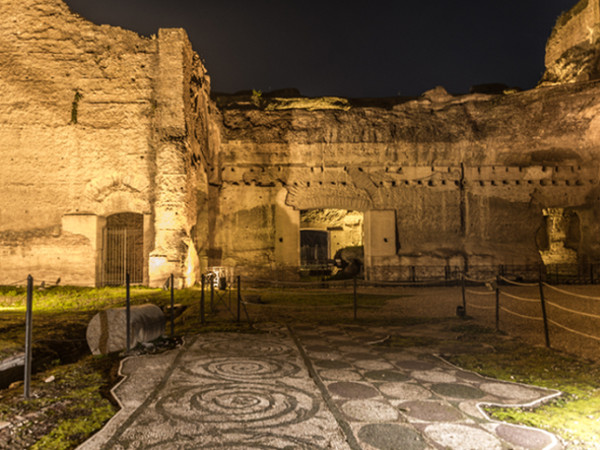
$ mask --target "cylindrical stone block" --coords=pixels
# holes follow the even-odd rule
[[[91,352],[96,355],[109,353],[126,349],[126,307],[109,309],[100,312],[94,316],[88,324],[86,336]],[[131,348],[139,343],[151,341],[163,335],[165,330],[165,318],[163,312],[158,306],[151,304],[131,306]]]

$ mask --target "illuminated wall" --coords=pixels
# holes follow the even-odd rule
[[[95,25],[74,14],[59,0],[5,0],[0,5],[0,84],[3,94],[0,112],[0,282],[8,283],[24,279],[29,272],[38,280],[54,281],[60,276],[63,284],[94,285],[103,269],[103,231],[108,215],[125,212],[141,214],[144,218],[145,283],[160,284],[172,272],[183,281],[188,250],[193,243],[191,230],[196,221],[196,193],[207,181],[203,174],[206,160],[209,82],[198,56],[194,55],[184,30],[160,30],[157,37],[145,38],[120,28]],[[195,276],[199,270],[197,262],[192,270]]]

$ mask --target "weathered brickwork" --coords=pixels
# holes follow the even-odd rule
[[[210,99],[210,79],[182,29],[161,29],[150,39],[116,27],[95,25],[70,12],[61,0],[3,0],[0,9],[0,284],[21,281],[31,272],[37,280],[85,285],[122,282],[131,260],[142,261],[143,283],[160,287],[173,272],[179,285],[192,285],[208,266],[227,266],[239,274],[293,278],[300,273],[302,210],[355,210],[361,218],[351,237],[336,237],[336,241],[364,244],[364,275],[374,279],[409,279],[418,270],[444,277],[448,268],[488,264],[530,264],[567,257],[579,262],[600,261],[600,85],[591,56],[598,51],[599,0],[583,0],[558,23],[547,47],[547,73],[540,89],[501,95],[472,94],[454,97],[438,87],[413,100],[352,101],[338,98],[311,99],[237,96]],[[321,222],[317,228],[341,234],[345,227]],[[135,218],[122,227],[114,214]],[[144,245],[132,244],[131,236],[141,236]],[[582,35],[584,25],[591,35]]]
[[[209,86],[203,69],[182,30],[162,30],[157,38],[143,38],[132,32],[109,26],[97,26],[75,15],[60,0],[5,0],[0,5],[0,84],[2,95],[0,113],[0,232],[5,232],[0,241],[0,254],[10,254],[15,242],[20,242],[21,258],[2,259],[1,279],[5,282],[23,278],[30,272],[39,279],[54,277],[56,269],[56,254],[60,253],[63,283],[94,284],[102,259],[102,226],[107,215],[123,212],[134,212],[145,216],[144,245],[147,266],[150,251],[165,256],[165,265],[180,276],[187,250],[181,238],[189,235],[196,215],[194,189],[200,182],[195,171],[202,165],[201,151],[205,148],[208,94]],[[91,218],[82,228],[68,229],[63,223],[73,215]],[[54,231],[44,239],[26,239],[27,233],[36,229]],[[64,246],[69,233],[89,237]],[[187,122],[192,107],[202,112],[192,124]],[[162,244],[171,234],[178,236],[172,247]],[[177,216],[165,224],[163,208]]]
[[[467,266],[486,264],[536,264],[541,262],[538,234],[545,233],[544,208],[555,207],[572,209],[590,230],[595,229],[591,217],[599,207],[598,139],[600,84],[555,87],[501,96],[469,95],[439,99],[439,89],[416,100],[396,105],[392,108],[362,107],[313,111],[248,109],[231,103],[223,110],[223,127],[219,173],[223,191],[253,189],[253,198],[263,197],[262,206],[266,211],[271,197],[265,193],[280,189],[287,191],[285,204],[295,210],[334,208],[368,211],[394,211],[396,219],[397,252],[366,258],[374,278],[385,267],[385,278],[393,278],[391,267],[397,269],[396,276],[402,278],[400,267],[436,265]],[[584,232],[580,238],[588,243],[579,247],[578,260],[598,260],[598,237]],[[272,221],[246,211],[254,221],[252,227],[269,229]],[[237,247],[223,245],[222,257],[235,262],[238,257]],[[269,254],[263,252],[263,257],[254,264],[269,268]],[[255,241],[267,249],[272,241],[257,237]],[[373,226],[364,233],[375,236],[384,232]]]
[[[547,43],[545,56],[546,72],[542,80],[542,84],[588,81],[598,79],[600,75],[598,40],[600,40],[600,0],[581,0],[570,10],[563,13],[558,19],[551,36]]]

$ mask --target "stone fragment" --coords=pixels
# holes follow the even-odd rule
[[[126,307],[108,309],[97,314],[92,319],[87,327],[86,336],[91,352],[96,355],[109,353],[126,349]],[[163,335],[165,328],[165,318],[160,308],[152,304],[131,306],[130,348],[132,348],[138,343],[150,341]]]

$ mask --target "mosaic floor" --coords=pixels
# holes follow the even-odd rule
[[[540,388],[496,381],[461,370],[434,356],[445,349],[425,346],[402,348],[380,345],[386,336],[403,334],[406,330],[386,328],[296,326],[290,329],[274,328],[259,334],[204,334],[187,343],[183,348],[162,355],[131,358],[125,361],[121,371],[127,377],[114,391],[123,408],[104,429],[83,445],[82,449],[103,448],[226,449],[319,449],[323,448],[346,449],[561,449],[555,437],[543,431],[492,422],[481,412],[480,403],[511,405],[532,404],[557,394]]]

